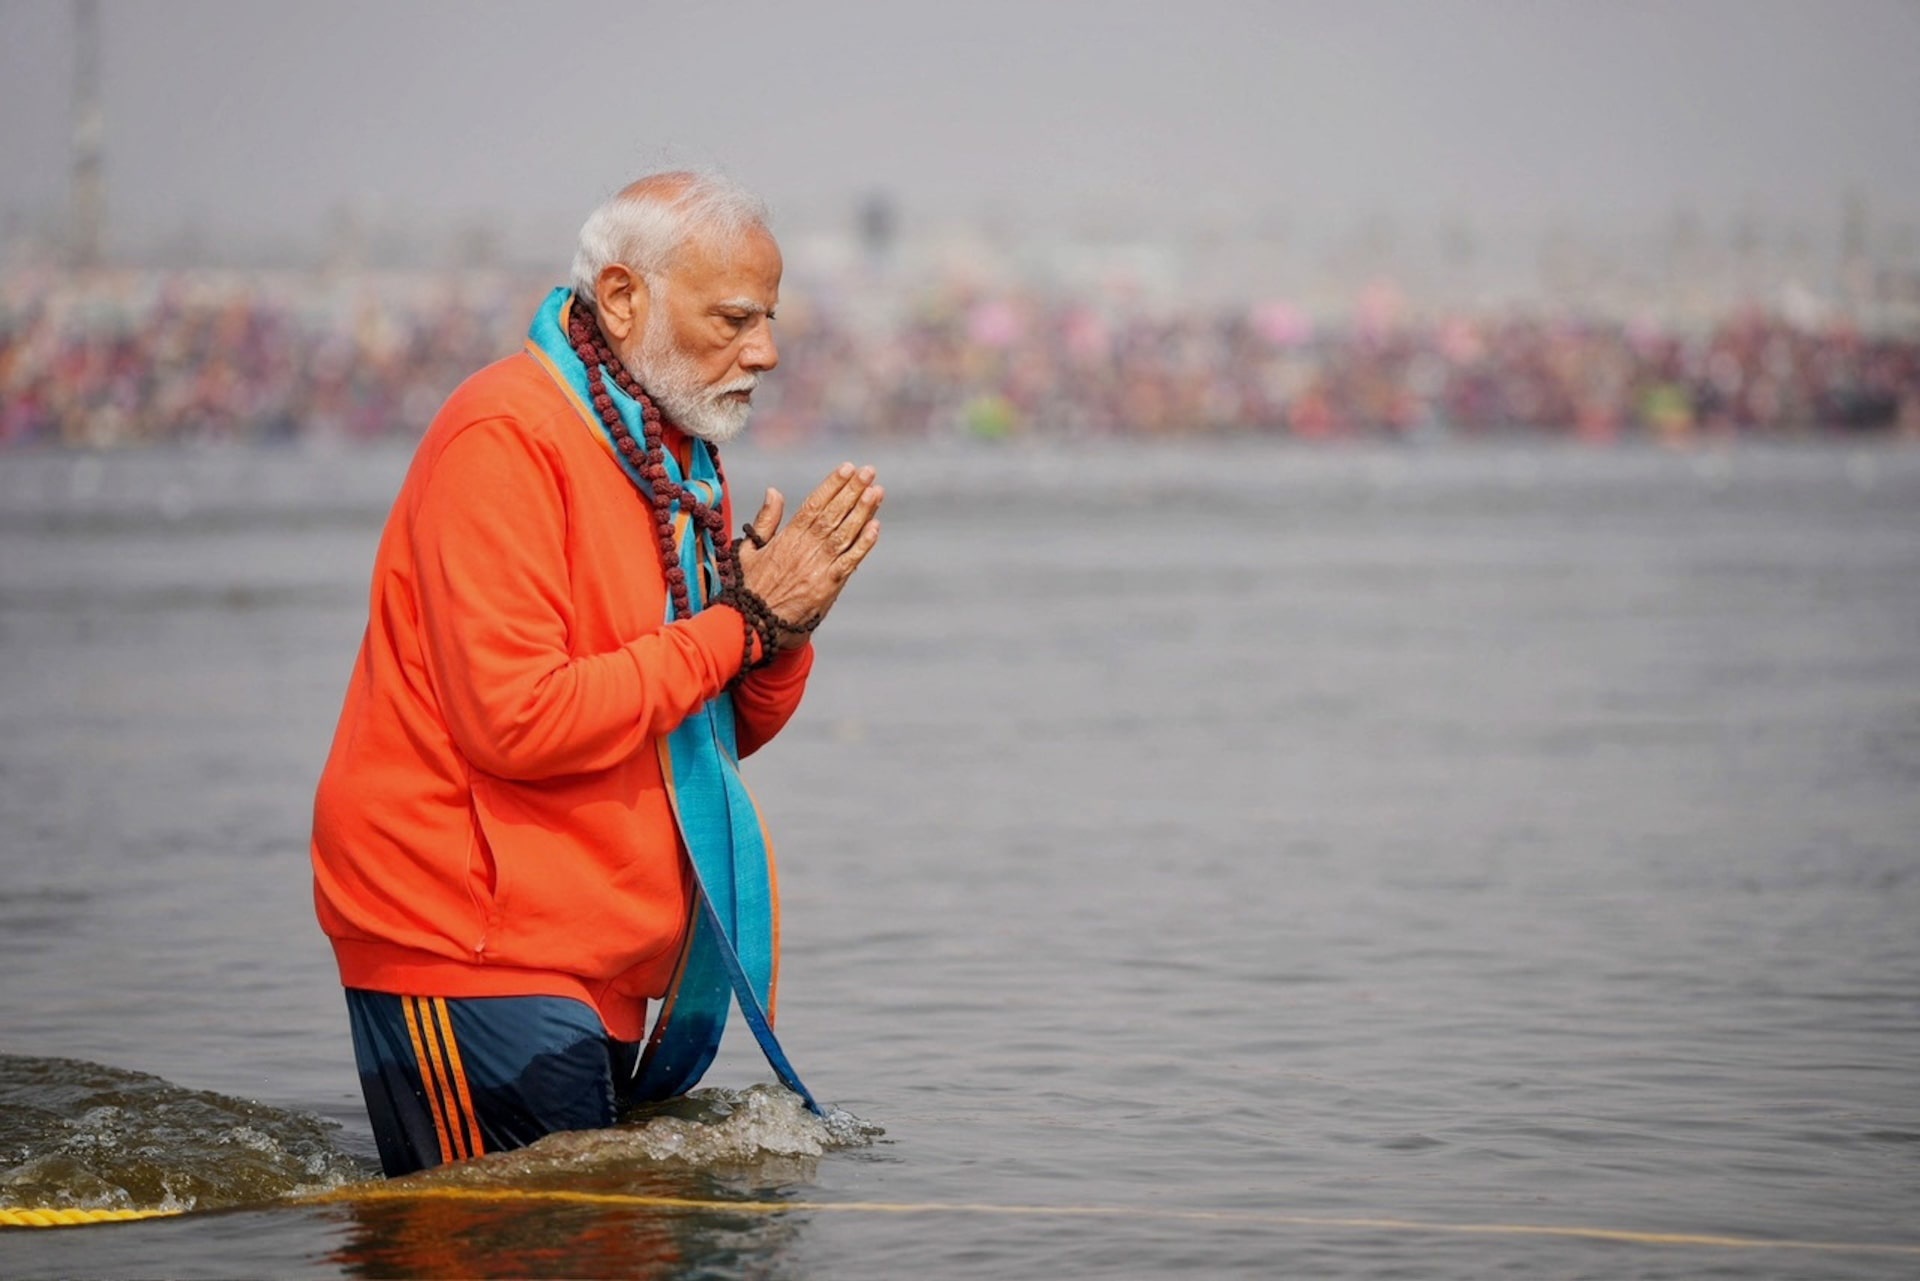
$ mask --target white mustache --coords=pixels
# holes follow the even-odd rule
[[[756,389],[760,380],[758,375],[748,375],[733,382],[713,388],[708,393],[710,399],[714,399],[737,392],[751,392]]]

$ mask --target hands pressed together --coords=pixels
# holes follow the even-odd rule
[[[751,526],[762,546],[743,540],[737,551],[743,583],[780,619],[800,627],[819,622],[833,606],[846,583],[878,541],[880,526],[875,516],[884,496],[873,467],[842,463],[806,498],[790,522],[780,527],[786,504],[778,490],[771,489]],[[789,650],[807,642],[805,631],[780,630],[775,648]]]

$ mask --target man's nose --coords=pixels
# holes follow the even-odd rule
[[[763,319],[742,349],[739,362],[743,368],[756,374],[770,371],[777,366],[779,359],[776,343],[770,328]]]

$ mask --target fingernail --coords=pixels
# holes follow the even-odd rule
[[[843,462],[837,470],[837,475],[843,478],[849,477],[853,474],[854,468],[850,462]]]

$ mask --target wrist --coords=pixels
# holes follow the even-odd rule
[[[818,619],[798,624],[782,618],[760,597],[744,584],[737,583],[715,596],[713,604],[731,609],[740,619],[742,630],[742,652],[739,668],[729,684],[730,688],[746,678],[749,674],[774,662],[787,652],[804,646]]]

